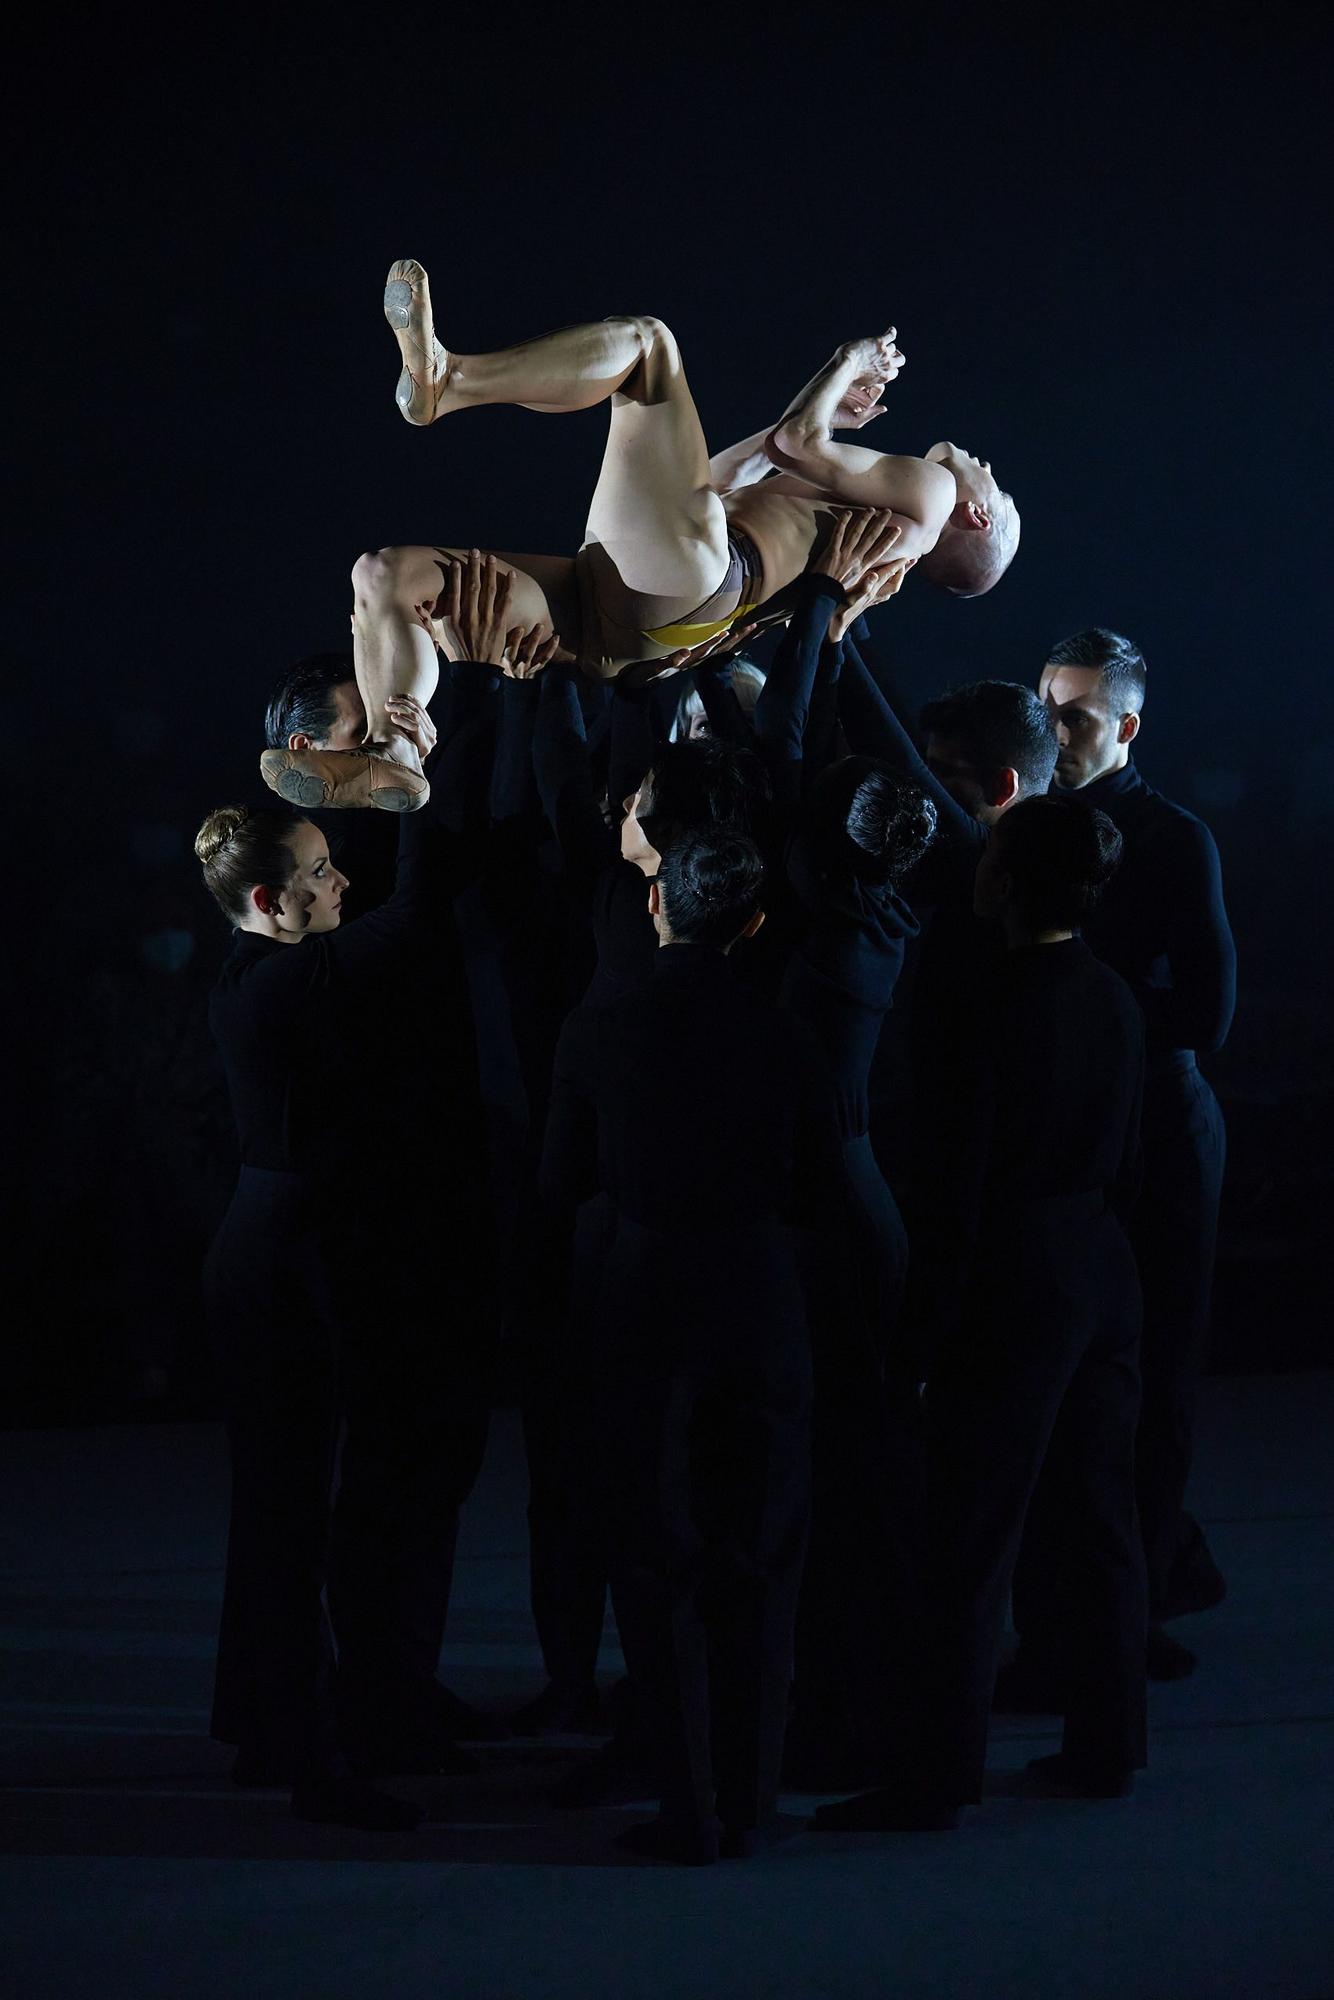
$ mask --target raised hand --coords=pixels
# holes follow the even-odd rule
[[[415,698],[408,696],[392,696],[385,703],[385,709],[394,730],[412,742],[423,762],[436,745],[437,731],[426,708]]]
[[[554,630],[543,621],[529,628],[513,627],[506,636],[501,671],[508,679],[525,680],[534,678],[557,657],[569,659],[573,656],[562,647]]]
[[[738,651],[760,627],[760,620],[729,627],[719,634],[691,648],[679,649],[668,656],[667,667],[671,672],[688,671],[709,658]]]
[[[847,604],[831,618],[828,635],[831,642],[838,643],[857,619],[871,609],[890,600],[898,593],[908,573],[915,564],[916,557],[895,558],[879,567],[868,570],[863,576]]]
[[[891,326],[885,333],[845,343],[839,351],[842,358],[853,366],[853,382],[855,387],[878,384],[883,385],[893,382],[906,362],[906,358],[896,345],[896,329]]]
[[[445,620],[453,627],[464,659],[493,664],[503,670],[509,625],[508,616],[514,581],[512,570],[502,572],[494,555],[471,549],[466,559],[450,558],[447,584],[432,605],[419,607],[421,620],[439,648],[444,649],[435,624]]]
[[[884,413],[884,407],[880,400],[885,386],[882,382],[868,380],[853,383],[845,393],[832,420],[831,429],[859,430]]]
[[[833,512],[833,530],[824,549],[810,564],[812,570],[832,577],[848,592],[853,592],[867,572],[881,566],[891,558],[893,548],[903,532],[890,510],[881,509],[840,509]]]

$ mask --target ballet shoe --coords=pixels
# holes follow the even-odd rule
[[[419,428],[430,424],[435,418],[448,371],[448,354],[435,335],[427,273],[415,259],[404,259],[391,265],[385,287],[383,303],[385,318],[397,336],[405,337],[414,354],[411,365],[405,352],[404,365],[395,392],[395,401],[405,420]]]
[[[267,786],[292,806],[305,810],[371,807],[397,812],[416,811],[428,801],[431,786],[424,775],[382,755],[363,751],[333,751],[268,748],[260,755],[261,774]]]
[[[1103,1770],[1073,1762],[1062,1751],[1030,1760],[1017,1788],[1018,1793],[1033,1797],[1106,1799],[1122,1799],[1132,1795],[1134,1788],[1134,1773],[1125,1769]]]

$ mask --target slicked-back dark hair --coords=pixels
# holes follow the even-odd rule
[[[734,943],[758,908],[764,869],[758,846],[733,827],[719,826],[684,835],[663,856],[657,879],[662,913],[675,941],[704,945],[723,951]]]
[[[1034,690],[1017,683],[987,679],[954,689],[922,708],[920,722],[923,733],[958,739],[966,748],[983,781],[993,781],[1003,770],[1014,769],[1024,796],[1046,792],[1051,782],[1058,752],[1055,729],[1045,705]]]
[[[1112,712],[1118,715],[1141,712],[1146,690],[1147,669],[1142,652],[1130,639],[1107,628],[1087,628],[1059,642],[1048,654],[1048,664],[1097,669],[1101,676],[1102,692]]]
[[[1123,838],[1108,815],[1067,794],[1054,793],[1022,800],[999,817],[990,837],[999,847],[999,862],[1014,881],[1017,899],[1026,919],[1038,929],[1076,929],[1095,907],[1120,863]]]
[[[316,743],[325,738],[338,720],[333,691],[339,686],[356,680],[352,654],[327,653],[308,656],[295,663],[282,677],[267,707],[265,722],[266,743],[273,748],[286,748],[292,734],[304,734]]]
[[[713,737],[669,743],[656,752],[652,768],[645,780],[647,796],[638,816],[643,831],[660,856],[688,832],[716,825],[735,826],[748,835],[762,825],[772,792],[765,768],[755,753]]]

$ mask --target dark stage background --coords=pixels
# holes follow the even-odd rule
[[[1331,821],[1329,320],[1325,39],[1304,12],[1133,28],[941,12],[815,10],[784,32],[774,11],[469,16],[291,17],[239,40],[225,25],[166,31],[75,7],[15,71],[20,85],[10,457],[19,472],[4,623],[10,661],[8,934],[10,1406],[27,1419],[205,1406],[196,1269],[234,1172],[231,1132],[204,1011],[226,932],[198,886],[189,842],[206,808],[255,791],[262,708],[278,669],[303,652],[345,645],[349,565],[364,547],[425,538],[573,551],[601,452],[604,419],[483,410],[424,435],[402,424],[391,402],[399,362],[379,306],[385,268],[399,254],[427,263],[445,339],[474,350],[614,310],[652,311],[678,330],[710,441],[721,445],[771,419],[838,340],[895,322],[910,364],[870,442],[917,451],[944,434],[993,460],[1024,512],[1023,551],[994,596],[957,606],[917,586],[880,623],[881,643],[916,696],[980,674],[1033,679],[1055,637],[1100,622],[1134,635],[1152,668],[1141,768],[1216,829],[1241,953],[1241,1008],[1228,1050],[1211,1065],[1233,1141],[1214,1354],[1230,1366],[1286,1365],[1313,1357],[1331,1186],[1328,867]]]

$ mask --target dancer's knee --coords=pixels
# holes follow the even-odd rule
[[[624,385],[628,392],[637,377],[650,391],[679,375],[681,371],[681,356],[676,337],[666,323],[652,316],[640,315],[626,315],[618,322],[632,330],[639,346],[640,360],[634,376]]]
[[[351,578],[357,601],[368,604],[396,599],[402,595],[409,571],[416,567],[419,556],[418,550],[405,547],[388,547],[363,553],[354,565]]]

